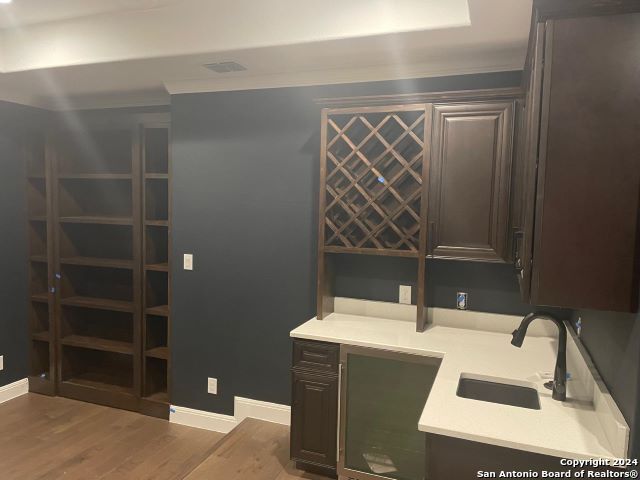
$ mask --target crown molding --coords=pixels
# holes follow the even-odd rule
[[[48,97],[48,109],[55,111],[68,111],[116,108],[139,107],[165,106],[170,104],[170,95],[165,91],[159,91],[157,92],[142,92],[130,93],[126,92],[92,96],[78,97],[72,97],[68,99],[62,104],[56,101],[54,97]]]
[[[381,81],[401,80],[456,75],[473,74],[523,70],[525,50],[521,52],[513,52],[490,63],[482,63],[482,55],[464,62],[435,61],[430,63],[407,65],[388,65],[351,69],[309,71],[305,72],[293,72],[264,75],[246,76],[239,74],[223,74],[225,77],[164,82],[165,87],[171,95],[212,92],[266,89],[275,88],[341,84]]]
[[[40,96],[10,91],[4,89],[0,94],[0,101],[14,103],[27,106],[46,110],[50,110],[50,106],[46,99]]]
[[[510,87],[506,88],[432,92],[404,94],[371,96],[324,98],[315,99],[315,103],[323,107],[332,108],[355,107],[393,105],[400,105],[422,103],[445,102],[449,103],[454,102],[468,102],[488,100],[512,100],[524,97],[524,90],[519,87]]]

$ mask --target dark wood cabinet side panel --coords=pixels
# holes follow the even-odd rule
[[[510,228],[507,240],[508,244],[508,260],[515,264],[522,249],[522,238],[524,214],[523,210],[524,198],[523,194],[524,186],[525,172],[524,149],[526,137],[525,120],[525,99],[519,99],[515,102],[514,109],[514,144],[512,150],[513,154],[510,199]],[[521,262],[515,267],[520,268]]]
[[[638,200],[640,195],[640,134],[640,93],[640,61],[637,55],[637,46],[640,42],[640,13],[582,18],[559,19],[548,22],[553,31],[547,38],[547,54],[545,70],[545,91],[543,104],[548,113],[543,118],[539,174],[545,183],[538,188],[532,293],[532,302],[539,304],[621,311],[636,309],[635,254],[637,247]]]
[[[526,88],[524,118],[524,135],[522,159],[523,163],[522,204],[522,235],[516,254],[515,262],[522,297],[525,302],[529,302],[531,297],[531,286],[534,231],[535,223],[535,212],[537,181],[538,148],[540,136],[540,119],[542,88],[545,25],[542,23],[533,25],[532,38],[526,68]]]

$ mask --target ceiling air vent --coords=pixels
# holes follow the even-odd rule
[[[248,69],[246,67],[236,62],[230,61],[224,61],[226,62],[213,63],[204,65],[204,67],[210,70],[220,74],[233,72],[244,71]]]

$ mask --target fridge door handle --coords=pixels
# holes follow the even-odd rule
[[[341,412],[341,407],[342,383],[344,368],[344,363],[341,362],[339,365],[338,374],[338,399],[337,422],[337,439],[336,464],[339,464],[341,460],[341,456],[344,452],[341,443],[341,430],[340,426]]]

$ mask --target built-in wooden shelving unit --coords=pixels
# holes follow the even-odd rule
[[[50,263],[53,253],[52,225],[50,221],[50,197],[52,192],[50,167],[46,153],[46,142],[44,134],[32,132],[25,139],[24,145],[25,151],[28,222],[27,228],[28,242],[29,321],[30,337],[30,360],[29,383],[31,391],[51,395],[55,394],[55,349],[52,340],[55,334],[55,323],[53,319],[54,297],[51,289],[53,284]]]
[[[170,239],[170,166],[169,143],[170,130],[168,123],[149,123],[143,125],[142,134],[143,144],[143,212],[144,222],[142,255],[143,259],[143,277],[144,317],[142,326],[143,352],[143,379],[141,409],[157,416],[157,412],[168,412],[170,377],[169,363],[170,359],[170,267],[169,263]]]
[[[169,355],[169,128],[167,115],[143,114],[81,122],[82,129],[55,128],[49,132],[47,141],[26,141],[28,210],[30,309],[31,340],[32,346],[30,384],[32,391],[54,394],[168,418]]]
[[[58,253],[55,260],[55,270],[58,277],[58,310],[59,332],[57,340],[60,362],[58,366],[60,379],[59,393],[65,396],[133,410],[137,409],[137,392],[140,388],[140,336],[141,275],[140,174],[140,148],[135,124],[118,126],[90,125],[87,129],[57,131],[54,145],[55,213]]]

